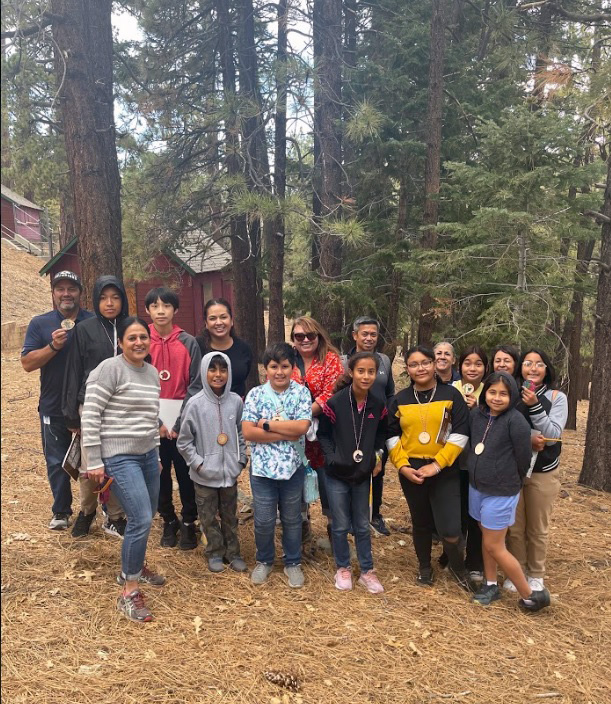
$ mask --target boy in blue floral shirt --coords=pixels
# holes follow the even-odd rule
[[[311,397],[307,388],[290,379],[297,356],[292,346],[286,343],[277,343],[266,348],[263,359],[268,382],[251,390],[245,400],[242,418],[243,437],[251,443],[251,486],[253,497],[256,550],[256,565],[251,575],[253,584],[263,584],[268,578],[273,568],[275,553],[274,535],[278,507],[282,526],[282,541],[285,565],[284,572],[291,588],[303,587],[304,577],[301,568],[301,500],[305,470],[302,460],[305,435],[312,421]]]

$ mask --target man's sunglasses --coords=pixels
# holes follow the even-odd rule
[[[314,332],[309,332],[305,333],[294,333],[293,336],[294,340],[298,342],[303,342],[306,338],[310,341],[314,341],[318,337],[318,333]]]

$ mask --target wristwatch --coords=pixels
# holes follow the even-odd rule
[[[270,432],[270,426],[268,421],[264,421],[262,425],[264,431]]]

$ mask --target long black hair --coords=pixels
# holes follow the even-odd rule
[[[424,345],[416,345],[411,347],[404,352],[404,360],[407,367],[409,357],[413,354],[417,352],[421,353],[422,355],[426,357],[434,363],[435,363],[435,355],[433,350],[428,347]],[[436,381],[440,381],[440,380],[435,371],[434,377]],[[410,376],[410,380],[413,385],[413,381]],[[409,376],[409,370],[408,373]]]
[[[472,345],[464,350],[461,354],[459,359],[458,366],[458,371],[462,379],[463,376],[462,371],[462,366],[467,357],[472,354],[476,354],[480,359],[483,363],[484,367],[484,372],[482,378],[483,380],[485,378],[488,370],[488,358],[484,350],[478,345]]]
[[[512,389],[506,373],[502,372],[491,372],[485,380],[479,399],[479,405],[489,409],[485,399],[487,390],[495,383],[500,382],[505,386],[509,393],[510,397],[510,408],[512,405]]]
[[[226,308],[232,321],[232,326],[230,330],[230,335],[233,339],[235,337],[233,325],[233,313],[231,305],[225,298],[220,297],[208,300],[205,304],[203,313],[204,319],[204,326],[198,338],[203,344],[202,352],[207,352],[211,351],[211,337],[206,325],[207,314],[210,308],[215,305],[221,305]]]
[[[543,382],[550,389],[555,388],[556,374],[555,369],[549,356],[542,350],[535,347],[531,347],[522,354],[520,361],[520,376],[522,379],[522,365],[527,355],[533,353],[539,355],[546,366],[546,373]]]
[[[353,372],[356,365],[359,361],[366,359],[371,359],[374,361],[376,368],[376,373],[379,369],[379,359],[375,352],[362,351],[351,356],[348,361],[348,369]],[[346,372],[336,380],[333,392],[335,393],[348,386],[352,383],[352,376],[347,372]]]

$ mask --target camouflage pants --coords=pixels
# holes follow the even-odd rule
[[[206,487],[195,483],[195,495],[200,523],[207,541],[205,551],[206,557],[223,557],[229,562],[240,555],[240,549],[238,537],[237,498],[237,483],[231,487],[221,488]],[[216,516],[220,517],[220,522]]]

